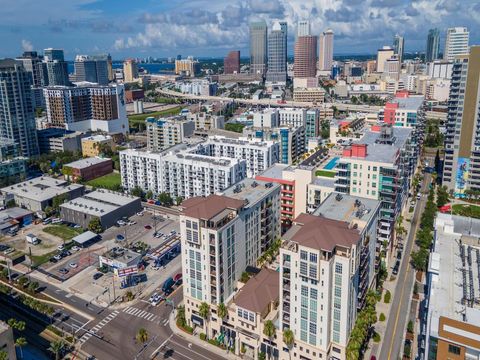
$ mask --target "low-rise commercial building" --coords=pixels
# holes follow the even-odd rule
[[[294,101],[303,102],[310,102],[315,104],[319,104],[324,102],[325,98],[325,90],[322,89],[324,88],[315,87],[317,88],[295,88],[293,91],[293,99]]]
[[[86,229],[91,221],[96,218],[100,219],[101,228],[105,229],[115,225],[117,221],[124,217],[128,217],[133,215],[142,209],[141,203],[141,199],[137,197],[108,190],[100,189],[69,201],[60,206],[61,219],[79,225]]]
[[[474,359],[480,357],[480,328],[479,324],[480,316],[480,306],[478,302],[480,291],[480,246],[478,240],[480,236],[480,220],[438,213],[435,223],[433,250],[430,255],[427,282],[427,288],[425,305],[427,310],[420,312],[427,315],[421,325],[421,334],[426,336],[424,349],[419,347],[420,355],[430,359]]]
[[[42,176],[0,189],[0,193],[14,200],[17,206],[23,207],[34,212],[39,211],[43,211],[47,206],[52,206],[52,202],[55,197],[63,197],[67,199],[74,199],[84,194],[84,186],[77,184],[70,184],[65,180],[57,179],[50,177]]]
[[[102,146],[108,146],[113,149],[114,145],[114,142],[112,137],[108,135],[92,135],[94,136],[89,136],[81,139],[81,143],[82,155],[86,157],[95,157],[100,155],[102,151]]]
[[[174,117],[157,119],[153,117],[149,117],[145,120],[146,124],[147,140],[147,147],[149,151],[161,151],[174,145],[182,143],[186,137],[193,135],[195,128],[195,122],[188,120],[181,116]]]
[[[105,158],[94,157],[92,158],[86,158],[75,161],[64,165],[62,171],[64,175],[66,180],[77,182],[80,180],[84,181],[88,181],[108,174],[113,171],[113,163],[111,159]]]
[[[102,267],[104,266],[113,271],[115,271],[126,268],[138,266],[143,258],[142,254],[120,247],[114,247],[103,254],[99,256],[99,266]]]
[[[89,132],[82,132],[70,131],[65,129],[57,128],[46,128],[48,129],[37,130],[40,153],[44,154],[54,152],[66,152],[64,151],[78,152],[82,151],[82,147],[81,142],[82,138],[89,136]]]

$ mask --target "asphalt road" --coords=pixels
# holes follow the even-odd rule
[[[402,351],[403,343],[403,337],[408,319],[408,307],[411,297],[415,272],[410,263],[410,255],[413,247],[418,226],[427,200],[428,192],[428,186],[431,180],[431,174],[425,174],[421,188],[422,197],[418,202],[412,219],[410,232],[406,244],[403,259],[398,275],[398,281],[395,289],[395,293],[392,299],[392,307],[387,321],[387,325],[380,352],[376,359],[397,359]]]
[[[171,306],[163,303],[153,308],[146,300],[141,300],[132,306],[105,314],[103,319],[99,319],[89,324],[89,329],[96,332],[96,336],[85,335],[79,339],[82,344],[82,350],[94,356],[100,360],[133,360],[161,359],[184,360],[190,359],[207,360],[218,360],[223,359],[204,348],[190,343],[183,338],[174,334],[169,325],[169,316],[172,310]],[[149,338],[145,346],[136,342],[135,337],[140,328],[145,328],[149,334]],[[181,286],[169,297],[176,305],[180,302],[183,296]]]

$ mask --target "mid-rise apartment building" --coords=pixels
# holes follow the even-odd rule
[[[324,102],[325,98],[325,92],[322,88],[316,87],[302,88],[298,87],[293,90],[293,100],[300,102],[308,102],[316,104],[320,104]]]
[[[182,212],[180,216],[180,228],[182,247],[182,267],[184,282],[184,299],[187,324],[202,326],[209,335],[216,336],[201,317],[198,310],[201,303],[206,302],[214,307],[221,303],[228,303],[236,291],[237,283],[247,266],[256,266],[258,259],[269,245],[264,239],[271,241],[279,236],[278,206],[280,192],[279,185],[248,179],[221,195],[211,195],[207,197],[195,197],[182,202]]]
[[[77,132],[59,128],[46,128],[48,129],[37,130],[40,153],[44,154],[52,152],[60,152],[69,151],[73,152],[82,151],[82,144],[81,142],[82,138],[89,136],[89,133]]]
[[[423,104],[424,100],[424,96],[413,95],[408,95],[408,92],[397,92],[397,96],[392,100],[386,103],[385,107],[379,112],[379,121],[395,126],[406,127],[413,128],[423,124],[424,118]]]
[[[200,71],[200,64],[198,60],[194,60],[193,58],[189,58],[187,59],[180,59],[175,61],[175,74],[184,74],[188,76],[193,77],[199,73]]]
[[[294,127],[305,126],[306,109],[300,108],[283,108],[278,111],[279,117],[279,122],[280,126],[292,126]]]
[[[79,131],[102,131],[110,133],[124,133],[128,132],[128,120],[126,115],[124,95],[124,86],[120,84],[117,85],[103,86],[86,83],[76,87],[69,87],[57,86],[44,88],[44,95],[47,111],[47,121],[56,127],[62,127],[68,130]]]
[[[213,157],[190,152],[185,144],[180,144],[161,152],[152,152],[129,149],[120,152],[120,162],[122,186],[128,190],[138,187],[145,191],[151,190],[156,194],[167,192],[174,198],[181,197],[185,199],[195,196],[207,196],[222,191],[245,178],[247,174],[247,161],[222,157]]]
[[[185,138],[191,136],[195,129],[195,125],[193,121],[186,120],[183,116],[176,117],[156,119],[153,117],[149,117],[146,119],[147,147],[149,151],[159,151],[183,142]]]
[[[280,307],[279,318],[281,330],[289,328],[293,331],[295,340],[292,358],[297,359],[329,358],[346,359],[346,349],[351,331],[355,323],[357,313],[363,306],[367,290],[375,284],[375,266],[376,228],[379,205],[377,201],[363,203],[358,198],[345,199],[339,194],[331,194],[332,199],[320,216],[302,214],[296,218],[291,228],[282,236],[283,242],[280,251]]]
[[[380,127],[373,126],[371,131],[367,131],[361,139],[344,148],[343,153],[336,166],[335,189],[338,192],[381,201],[379,236],[379,241],[387,241],[390,247],[394,246],[393,239],[395,222],[407,200],[410,183],[418,162],[419,149],[417,137],[412,129],[395,127],[384,125]]]
[[[224,129],[225,123],[225,117],[223,116],[213,115],[206,112],[201,112],[199,113],[187,114],[187,119],[193,121],[195,125],[195,130],[204,130],[206,131],[214,129]]]
[[[479,169],[480,163],[480,117],[479,113],[480,99],[479,85],[480,81],[480,46],[472,46],[469,55],[461,56],[456,59],[453,67],[448,105],[448,112],[445,136],[445,155],[443,177],[443,184],[457,196],[464,196],[466,190],[480,190],[480,173]]]

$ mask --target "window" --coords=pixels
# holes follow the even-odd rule
[[[341,263],[336,263],[335,266],[335,272],[338,274],[342,274],[342,267],[343,267]]]
[[[310,322],[309,325],[309,332],[315,334],[317,333],[317,327],[316,323],[312,322]]]
[[[456,355],[460,355],[461,351],[460,347],[456,346],[452,344],[449,344],[448,348],[448,352]]]
[[[377,171],[377,167],[375,166],[373,166],[373,171],[376,172]]]
[[[312,288],[311,290],[310,288],[310,294],[311,298],[316,300],[318,296],[318,292],[317,290]]]
[[[301,289],[301,295],[304,296],[308,296],[308,287],[304,286],[302,286]]]
[[[317,254],[315,253],[310,253],[310,262],[318,263],[317,262]]]
[[[358,168],[358,165],[356,164],[354,164],[353,168],[356,169]]]
[[[306,278],[307,274],[307,263],[302,261],[300,263],[300,274],[301,276],[305,276]]]
[[[309,277],[314,278],[318,277],[317,276],[317,267],[313,265],[310,265],[309,272]]]
[[[302,250],[301,250],[300,254],[301,260],[305,260],[305,262],[308,258],[308,253],[306,251]]]
[[[343,296],[341,294],[341,287],[337,286],[335,286],[335,291],[334,289],[335,296],[339,297]]]
[[[339,333],[334,331],[333,334],[333,341],[339,343],[340,341],[340,337]]]

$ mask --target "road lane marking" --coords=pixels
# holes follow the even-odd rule
[[[194,353],[199,356],[208,360],[212,360],[210,358],[203,355],[202,354],[195,351],[194,350],[184,346],[173,340],[171,340],[171,342],[193,353]],[[187,357],[188,359],[188,356]]]
[[[165,341],[161,343],[159,347],[153,351],[150,357],[153,358],[163,346],[165,346],[168,341],[172,338],[173,334],[171,334]]]

